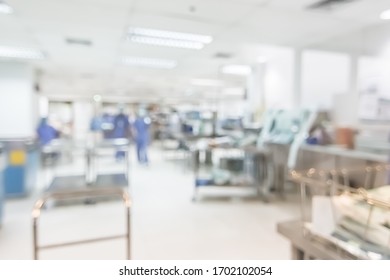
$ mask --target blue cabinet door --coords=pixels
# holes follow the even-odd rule
[[[6,196],[14,196],[23,195],[25,192],[25,167],[23,166],[8,166],[5,168],[4,175],[4,182],[5,186],[4,190]]]
[[[4,199],[5,193],[4,188],[3,169],[4,171],[5,162],[3,154],[0,151],[0,228],[3,223],[4,204]]]

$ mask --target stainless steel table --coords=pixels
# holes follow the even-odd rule
[[[289,221],[277,224],[277,229],[278,233],[285,237],[290,241],[291,245],[291,259],[296,260],[307,260],[311,259],[324,260],[347,260],[356,259],[355,257],[345,252],[340,251],[336,246],[331,246],[331,245],[316,239],[307,237],[303,235],[303,226],[301,221]]]

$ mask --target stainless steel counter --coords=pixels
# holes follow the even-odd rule
[[[335,146],[330,146],[308,145],[306,144],[301,147],[301,151],[306,151],[320,153],[340,157],[353,159],[357,159],[375,162],[382,163],[387,163],[389,156],[385,154],[379,154],[362,151],[357,150],[353,150]]]

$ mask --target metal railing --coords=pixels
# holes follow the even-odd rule
[[[46,194],[36,202],[32,212],[33,226],[33,238],[34,260],[39,260],[39,251],[50,249],[65,247],[84,244],[92,243],[125,238],[127,243],[126,249],[127,259],[131,260],[131,201],[129,195],[125,190],[116,188],[103,188],[101,189],[84,189],[73,191],[54,192]],[[39,235],[38,224],[42,209],[48,200],[61,200],[76,199],[100,197],[104,197],[105,196],[114,196],[121,197],[125,206],[126,214],[126,233],[122,234],[97,238],[68,242],[46,245],[40,245],[38,239]]]

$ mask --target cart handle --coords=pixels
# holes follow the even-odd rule
[[[33,225],[34,260],[38,260],[38,254],[41,249],[46,249],[70,246],[79,244],[83,244],[111,240],[121,238],[125,238],[127,242],[127,259],[131,260],[131,249],[130,251],[131,243],[130,219],[131,201],[128,192],[122,189],[112,188],[102,188],[100,189],[85,189],[70,191],[60,191],[49,193],[38,200],[35,204],[32,211]],[[38,240],[38,221],[41,215],[41,211],[48,200],[65,200],[79,198],[101,197],[102,196],[116,196],[121,197],[126,209],[126,234],[122,235],[111,236],[100,238],[91,239],[72,242],[42,246],[39,245]]]

